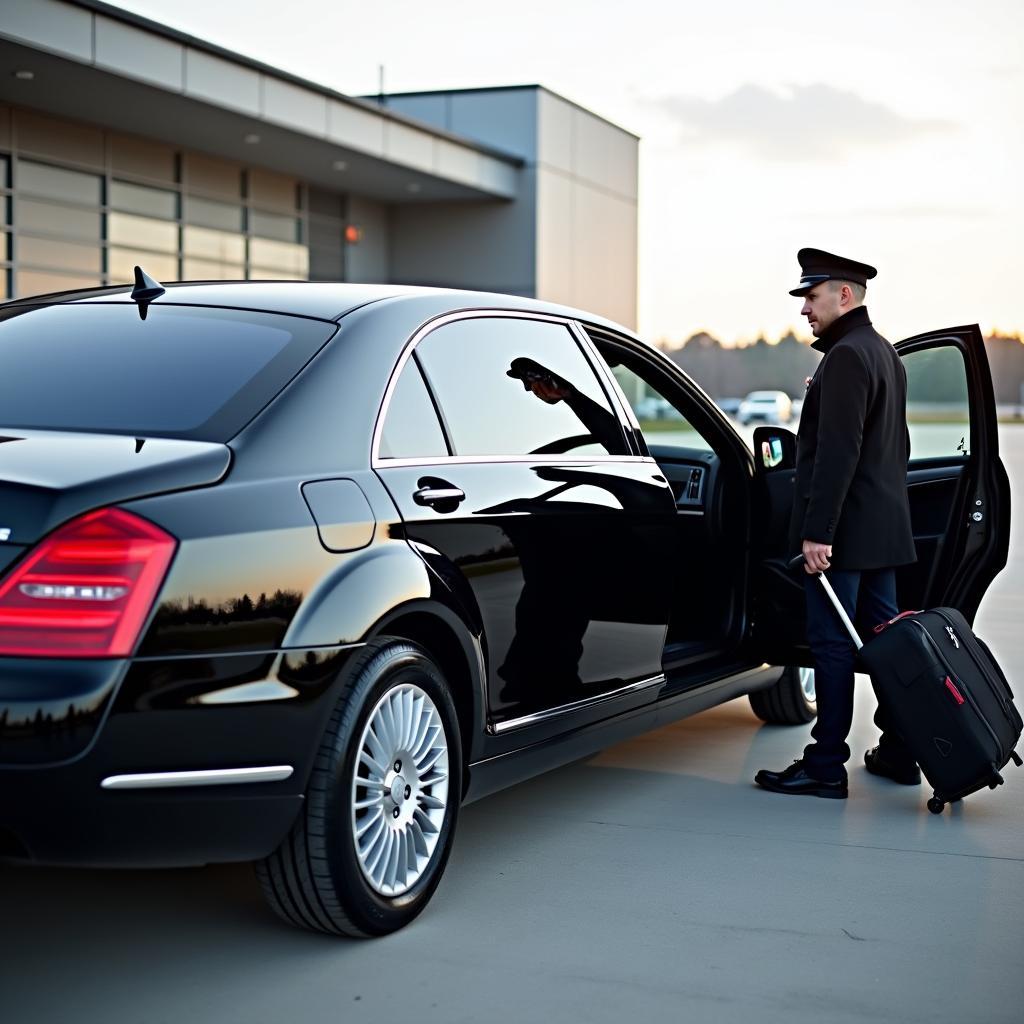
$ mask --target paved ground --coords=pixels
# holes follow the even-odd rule
[[[412,928],[373,943],[332,940],[289,930],[264,911],[250,870],[243,866],[152,873],[0,870],[0,1017],[4,1024],[198,1022],[253,1024],[293,1022],[660,1021],[829,1024],[848,1021],[992,1024],[1019,1020],[1024,989],[1024,771],[1008,770],[1008,785],[935,818],[924,809],[924,792],[900,788],[853,769],[851,799],[845,803],[781,797],[759,791],[748,782],[759,766],[783,766],[801,749],[807,730],[763,727],[739,700],[466,808],[450,866],[432,905]],[[1018,497],[1011,565],[992,589],[977,623],[1024,695],[1024,428],[1007,428],[1003,450]],[[870,690],[863,684],[852,744],[859,751],[872,742]]]

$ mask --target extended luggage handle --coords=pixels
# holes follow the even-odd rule
[[[879,634],[898,621],[906,617],[921,614],[920,610],[909,610],[900,613],[889,620],[874,627],[874,633]]]
[[[825,574],[819,571],[814,573],[820,582],[858,651],[863,647],[863,643],[847,613]],[[805,565],[804,555],[800,554],[789,561],[788,568],[792,570]]]

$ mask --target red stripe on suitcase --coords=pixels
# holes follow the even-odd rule
[[[945,685],[955,699],[958,705],[964,704],[965,700],[949,676],[947,676],[945,680]]]

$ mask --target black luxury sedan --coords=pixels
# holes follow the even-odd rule
[[[814,716],[813,679],[803,641],[802,582],[786,569],[795,436],[779,426],[757,428],[752,450],[712,401],[672,361],[619,326],[580,311],[505,295],[401,287],[306,283],[156,283],[138,274],[137,286],[27,298],[0,305],[0,856],[12,863],[162,867],[254,859],[269,904],[290,923],[331,933],[378,936],[404,925],[423,909],[438,883],[452,846],[460,804],[638,733],[746,693],[763,720],[799,724]],[[902,606],[956,605],[970,618],[1007,555],[1010,488],[999,458],[992,384],[979,330],[968,326],[903,341],[912,399],[960,403],[951,423],[928,423],[907,474],[920,561],[900,572]],[[644,425],[633,410],[655,397],[678,415]]]

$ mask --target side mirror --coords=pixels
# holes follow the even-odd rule
[[[794,469],[796,462],[796,437],[792,432],[779,427],[762,426],[755,429],[753,436],[753,448],[759,472],[766,473],[777,471]]]

